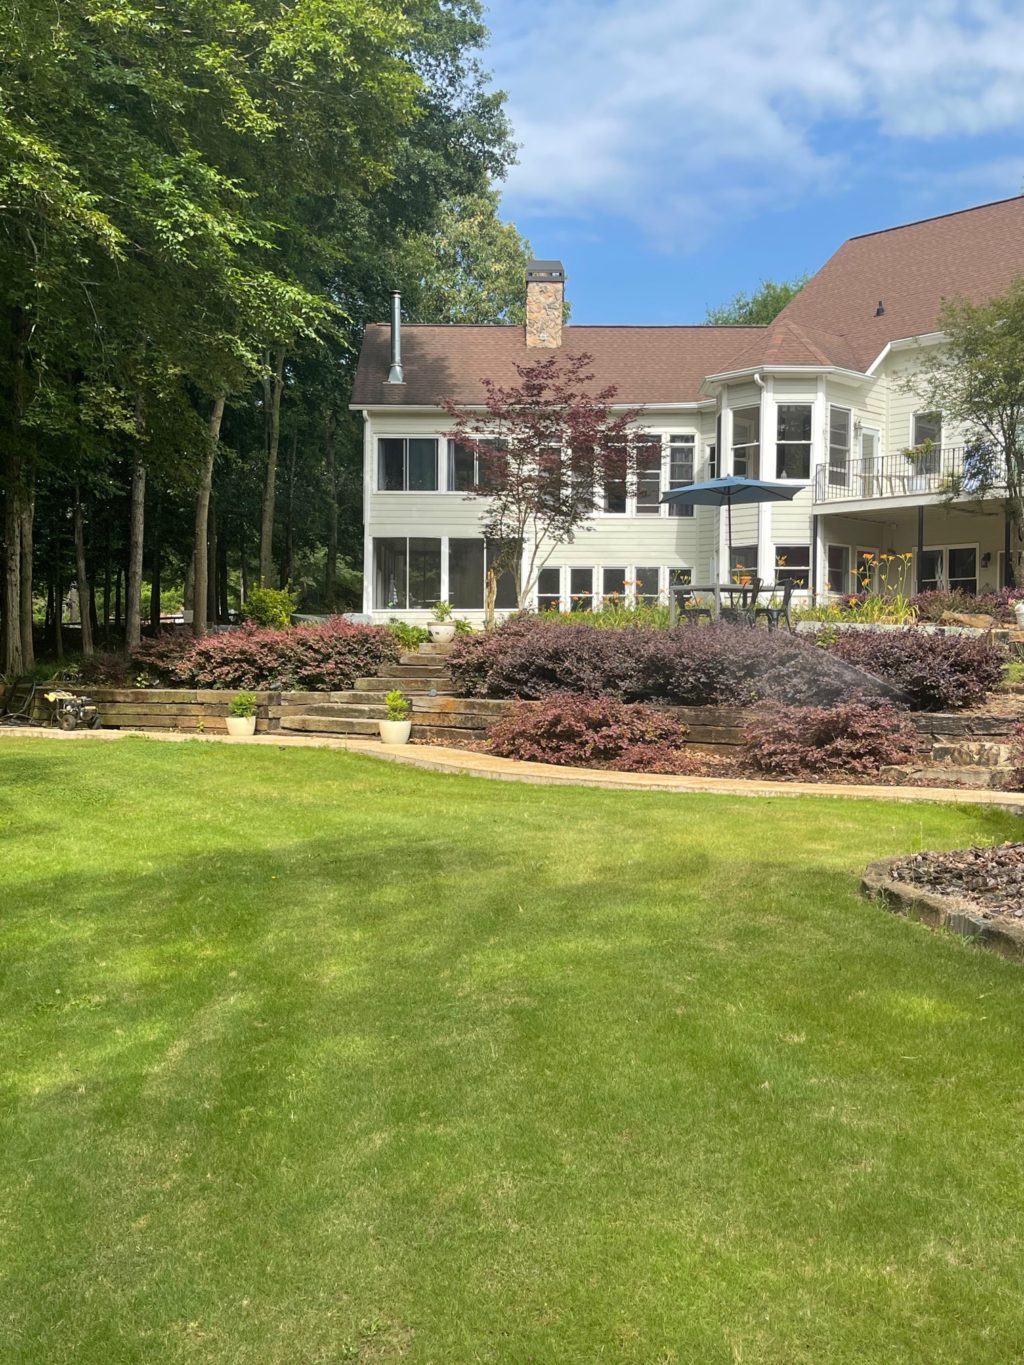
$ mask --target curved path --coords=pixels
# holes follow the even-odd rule
[[[809,796],[882,801],[942,803],[1002,807],[1024,815],[1024,793],[983,789],[793,782],[630,773],[558,766],[498,758],[476,752],[438,746],[388,745],[372,739],[307,735],[266,734],[242,738],[224,735],[126,730],[79,731],[67,733],[44,727],[0,727],[0,744],[4,738],[40,738],[78,742],[113,742],[127,736],[142,737],[159,742],[193,741],[281,748],[306,747],[346,750],[382,760],[448,774],[473,776],[495,780],[550,785],[586,786],[615,790],[637,790],[758,797],[786,797]],[[2,754],[0,750],[0,781],[2,777]]]

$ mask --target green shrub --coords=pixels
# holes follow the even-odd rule
[[[385,705],[387,709],[387,721],[399,722],[406,721],[409,717],[411,706],[410,702],[400,690],[394,689],[385,694]]]
[[[267,628],[280,629],[288,627],[291,623],[291,618],[297,607],[297,597],[287,589],[264,588],[251,589],[242,610],[243,618],[255,625]]]
[[[229,715],[233,717],[250,718],[257,714],[258,702],[256,695],[248,691],[243,691],[234,696],[229,704]]]
[[[428,642],[430,638],[429,632],[427,628],[392,619],[388,624],[387,629],[405,651],[415,651],[420,645]]]

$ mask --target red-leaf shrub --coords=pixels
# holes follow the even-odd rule
[[[909,627],[901,630],[846,630],[837,632],[828,652],[867,672],[883,678],[904,692],[912,709],[928,711],[964,709],[982,701],[999,683],[1007,657],[1006,651],[984,636],[940,635]]]
[[[887,704],[856,700],[831,708],[803,707],[766,707],[745,733],[744,760],[757,771],[771,775],[795,777],[837,772],[855,776],[877,775],[883,766],[911,762],[918,750],[919,734],[906,712]]]
[[[516,706],[489,730],[492,752],[503,757],[574,766],[620,766],[635,749],[656,750],[662,762],[683,743],[687,728],[667,715],[641,704],[630,704],[608,696],[589,698],[567,692],[551,694],[538,704]]]
[[[803,637],[725,624],[667,630],[630,627],[619,630],[596,630],[588,626],[513,617],[496,631],[455,640],[448,661],[460,695],[537,700],[556,692],[612,695],[628,701],[654,701],[683,705],[744,705],[768,698],[786,703],[827,704],[859,691],[892,692],[887,685],[854,672]]]
[[[398,660],[401,647],[386,628],[351,624],[338,618],[319,625],[299,626],[282,630],[248,627],[198,639],[166,636],[143,645],[132,658],[155,677],[173,686],[257,690],[344,690],[350,688],[356,677],[377,674],[384,665]]]

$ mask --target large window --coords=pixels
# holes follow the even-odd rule
[[[604,568],[602,572],[602,597],[606,600],[610,598],[624,604],[626,592],[626,569],[622,568]]]
[[[570,611],[588,611],[592,609],[594,602],[594,570],[590,568],[579,568],[573,567],[570,571]]]
[[[738,477],[758,478],[760,467],[760,408],[756,406],[733,410],[733,473]]]
[[[845,488],[849,485],[849,467],[851,444],[851,410],[833,405],[830,409],[828,458],[828,480],[830,485]]]
[[[694,435],[674,434],[669,437],[669,489],[688,486],[696,480],[694,475],[696,440]],[[667,504],[669,516],[677,517],[693,517],[695,513],[694,505],[682,505],[678,503],[671,503]]]
[[[776,475],[779,479],[809,480],[811,463],[812,406],[808,404],[779,404],[777,414]]]
[[[660,436],[644,436],[638,442],[636,448],[636,514],[641,515],[660,515],[660,510],[662,463],[662,441]]]
[[[758,545],[752,545],[732,546],[730,581],[734,581],[742,577],[752,576],[756,574],[758,566]]]
[[[934,547],[924,550],[920,563],[920,589],[925,591],[936,589],[958,590],[973,595],[977,593],[977,547]]]
[[[499,481],[504,463],[502,452],[507,449],[507,444],[499,440],[485,442],[487,451],[481,452],[453,440],[448,440],[448,490],[465,492],[487,488],[494,485]]]
[[[494,605],[498,609],[515,609],[518,604],[516,590],[516,580],[511,572],[505,570],[498,575],[496,600]],[[489,570],[495,563],[499,556],[502,548],[499,543],[486,541],[486,566]]]
[[[658,566],[649,566],[645,567],[637,566],[635,570],[633,588],[636,602],[641,604],[656,605],[659,601],[659,581],[660,575]]]
[[[485,565],[484,542],[482,538],[453,538],[449,540],[448,600],[455,610],[482,610],[484,605]]]
[[[854,584],[851,573],[851,548],[845,545],[828,545],[827,550],[827,591],[844,594],[859,591],[859,585]]]
[[[781,545],[776,547],[776,559],[775,578],[777,584],[793,583],[795,588],[808,588],[810,581],[810,545]]]
[[[374,543],[374,609],[379,610],[400,610],[432,608],[441,597],[441,539],[413,538],[375,538]]]
[[[922,474],[938,474],[941,468],[942,424],[941,414],[937,412],[913,413],[912,422],[912,446],[916,448],[925,447],[925,451],[916,459],[916,467]]]
[[[537,587],[538,610],[542,612],[547,611],[559,611],[561,606],[561,569],[557,567],[545,567],[540,571]]]
[[[438,487],[438,441],[434,438],[380,438],[378,442],[378,489],[382,491],[436,491]]]

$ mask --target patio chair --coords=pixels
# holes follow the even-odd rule
[[[756,619],[755,612],[755,605],[762,586],[762,580],[756,576],[751,579],[750,583],[743,586],[738,606],[734,597],[729,606],[722,606],[720,610],[720,619],[733,624],[754,624]]]
[[[702,619],[713,620],[713,611],[710,606],[702,605],[694,594],[689,592],[680,594],[678,620],[680,624],[697,625]]]
[[[792,580],[787,580],[782,586],[782,600],[780,605],[772,605],[770,599],[767,605],[755,608],[754,615],[755,621],[763,617],[767,622],[769,629],[777,629],[781,621],[785,621],[787,629],[792,633],[793,627],[790,615],[790,606],[795,585]],[[774,595],[774,587],[770,595]]]

